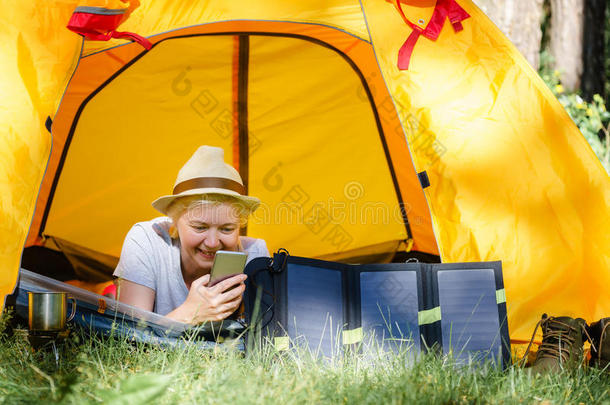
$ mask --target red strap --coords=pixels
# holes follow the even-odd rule
[[[456,22],[461,26],[460,22],[470,17],[470,16],[455,0],[445,1],[447,4],[446,8],[447,10],[447,15],[450,21],[454,26],[454,30]]]
[[[91,40],[107,41],[113,38],[125,38],[130,39],[138,43],[148,50],[153,46],[149,40],[137,34],[129,32],[120,32],[115,30],[123,20],[123,14],[100,14],[85,12],[75,11],[72,15],[68,24],[67,28]]]
[[[415,45],[420,35],[420,31],[415,28],[401,47],[398,54],[398,68],[401,70],[407,70],[409,67],[410,59]]]
[[[110,31],[112,32],[110,33],[113,38],[125,38],[130,39],[136,42],[144,47],[145,49],[150,50],[152,47],[152,43],[147,39],[135,33],[129,32]]]
[[[463,31],[462,21],[471,16],[454,0],[438,0],[431,19],[424,30],[407,19],[402,9],[401,0],[396,0],[396,5],[399,12],[405,23],[413,29],[411,33],[400,49],[398,55],[398,68],[403,71],[408,69],[412,53],[415,45],[420,35],[422,35],[431,40],[435,41],[440,34],[446,18],[448,18],[455,32]]]

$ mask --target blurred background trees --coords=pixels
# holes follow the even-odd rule
[[[610,9],[609,0],[473,0],[510,39],[546,82],[583,133],[606,169],[610,174],[610,118],[608,98],[610,94]]]
[[[545,19],[544,6],[544,0],[538,0],[520,1],[518,0],[473,0],[511,40],[536,70],[539,65],[539,56],[541,48],[542,36],[542,25]]]

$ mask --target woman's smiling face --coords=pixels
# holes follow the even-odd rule
[[[237,251],[239,246],[239,238],[240,220],[237,208],[228,202],[218,203],[202,204],[187,210],[181,215],[176,224],[181,246],[181,263],[184,270],[190,273],[203,275],[210,272],[214,260],[215,252],[219,250]]]

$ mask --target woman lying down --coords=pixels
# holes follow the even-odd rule
[[[153,207],[166,216],[135,224],[126,235],[119,262],[113,274],[119,278],[119,301],[160,314],[181,322],[193,324],[224,319],[237,310],[241,303],[246,275],[241,274],[230,277],[210,287],[210,273],[216,252],[220,250],[246,252],[250,261],[256,257],[269,256],[265,240],[239,236],[240,227],[246,224],[248,216],[260,205],[260,199],[246,195],[241,177],[235,169],[224,162],[224,151],[220,148],[202,145],[179,171],[172,195],[160,197],[152,203]]]

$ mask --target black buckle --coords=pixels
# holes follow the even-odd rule
[[[281,248],[274,254],[274,258],[271,261],[269,268],[269,271],[273,273],[280,273],[285,269],[289,253],[285,248]],[[273,260],[279,258],[280,260],[279,264],[276,260]]]

